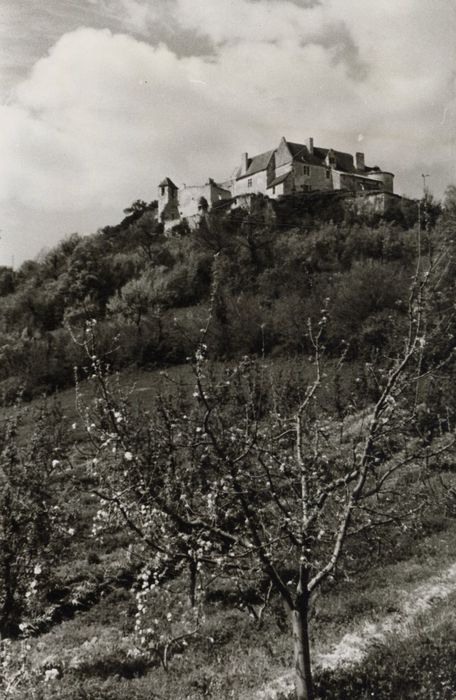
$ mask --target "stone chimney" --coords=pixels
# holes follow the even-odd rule
[[[314,151],[314,139],[310,137],[309,139],[308,137],[308,149],[310,154],[313,155]]]
[[[357,170],[364,171],[365,169],[365,157],[364,153],[358,152],[355,155],[355,165]]]
[[[241,173],[239,174],[243,175],[247,172],[248,168],[248,153],[246,152],[242,154],[241,159]]]

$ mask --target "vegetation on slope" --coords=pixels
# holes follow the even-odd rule
[[[214,322],[211,328],[211,355],[222,359],[239,357],[248,353],[284,354],[309,353],[304,318],[318,318],[323,298],[330,297],[327,347],[337,355],[342,341],[350,345],[350,356],[368,359],[374,346],[381,349],[391,341],[391,333],[404,310],[403,301],[413,267],[416,229],[407,230],[395,222],[378,221],[376,226],[342,217],[331,221],[320,215],[297,216],[292,205],[273,221],[261,197],[251,213],[241,210],[210,215],[195,232],[182,227],[167,237],[156,220],[156,204],[135,203],[119,226],[107,227],[92,236],[71,235],[36,261],[27,261],[16,271],[4,267],[0,272],[0,393],[6,403],[13,401],[19,392],[26,399],[72,385],[74,368],[83,359],[68,330],[78,333],[87,319],[96,319],[114,370],[127,366],[153,367],[180,363],[192,354],[207,313],[213,273],[213,258],[218,253],[218,288]]]
[[[78,437],[70,450],[63,430],[64,419],[45,411],[29,439],[10,421],[3,430],[1,531],[4,541],[1,579],[4,633],[11,637],[40,633],[52,607],[73,598],[95,602],[107,593],[107,578],[115,588],[134,579],[132,594],[125,590],[112,599],[113,610],[123,618],[102,638],[86,639],[88,655],[100,654],[96,675],[107,680],[90,682],[89,658],[58,663],[39,654],[31,667],[28,641],[4,645],[3,689],[16,698],[35,685],[39,697],[117,697],[121,689],[112,672],[132,680],[129,696],[161,691],[177,694],[173,669],[208,657],[221,664],[219,631],[226,625],[244,630],[245,649],[255,656],[260,637],[282,639],[270,648],[271,660],[279,649],[282,667],[289,652],[283,632],[287,624],[277,594],[302,584],[303,563],[315,577],[328,558],[349,503],[360,509],[350,515],[343,560],[328,569],[322,592],[326,595],[332,582],[351,578],[376,546],[380,557],[391,553],[408,531],[416,534],[435,510],[434,495],[450,506],[452,490],[452,433],[455,411],[452,393],[454,332],[453,310],[452,213],[450,207],[435,228],[406,230],[387,222],[372,228],[358,222],[305,222],[301,229],[278,228],[259,199],[257,210],[205,218],[198,230],[165,237],[154,219],[152,206],[137,204],[122,225],[83,240],[74,238],[15,276],[1,302],[5,308],[3,352],[15,374],[4,377],[5,401],[15,399],[20,388],[29,396],[70,383],[76,364],[89,383],[78,387],[77,418],[66,417]],[[193,371],[177,380],[172,370],[153,401],[138,407],[136,395],[113,384],[112,369],[170,365],[192,357]],[[301,507],[332,502],[308,532],[303,557],[297,562],[289,543],[302,547],[298,512],[293,504],[305,470],[309,470],[311,496],[301,490]],[[182,697],[234,697],[240,689],[214,671],[204,682],[196,669],[197,681],[180,692]],[[365,470],[368,488],[362,508],[350,486]],[[244,680],[256,687],[269,675],[266,662],[259,674]],[[78,676],[80,689],[70,690],[60,678]],[[28,516],[30,539],[15,537]],[[416,239],[421,236],[427,262],[420,263]],[[91,384],[98,387],[88,400],[80,396]],[[384,490],[385,477],[397,472],[390,487]],[[23,662],[28,673],[14,675]],[[32,538],[39,531],[47,535],[43,541]],[[94,548],[84,562],[83,551]]]

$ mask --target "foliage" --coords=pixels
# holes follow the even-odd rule
[[[317,215],[323,204],[316,202],[306,213],[298,202],[280,203],[276,211],[265,198],[257,197],[249,209],[207,211],[197,229],[166,236],[157,217],[157,203],[138,200],[125,209],[126,216],[119,225],[106,227],[90,237],[73,234],[34,261],[25,261],[17,272],[5,267],[0,272],[0,350],[5,360],[0,369],[5,403],[14,400],[19,392],[26,399],[70,385],[73,365],[79,363],[69,334],[64,331],[69,323],[74,332],[92,317],[113,337],[128,323],[134,324],[141,339],[129,339],[123,352],[116,352],[115,368],[131,365],[172,364],[188,357],[189,337],[195,338],[201,326],[188,327],[188,321],[209,303],[214,267],[212,262],[217,255],[218,325],[212,328],[211,351],[215,357],[237,359],[247,353],[310,353],[303,329],[308,318],[317,323],[322,299],[331,298],[328,351],[338,356],[342,340],[350,344],[351,359],[370,357],[373,344],[386,348],[403,321],[408,286],[414,264],[416,229],[404,229],[401,223],[382,221],[375,223],[331,215],[329,208],[324,216]],[[440,223],[431,215],[421,222],[436,240],[447,235],[451,208],[449,204]],[[186,308],[186,335],[176,333],[174,318]],[[375,293],[367,288],[370,269]],[[444,283],[449,290],[451,285],[449,275]]]
[[[1,463],[0,476],[0,636],[5,637],[15,636],[28,626],[23,622],[27,616],[39,610],[53,577],[53,568],[68,536],[65,526],[66,513],[57,482],[62,462],[65,457],[66,443],[64,428],[55,411],[44,407],[36,418],[35,429],[27,445],[21,447],[18,436],[20,425],[19,420],[11,419],[2,426],[0,436]]]
[[[320,394],[326,386],[321,359],[328,315],[324,306],[316,332],[309,323],[308,341],[314,352],[314,378],[309,383],[296,376],[297,402],[271,384],[266,365],[247,359],[218,376],[207,357],[206,341],[211,323],[209,319],[194,359],[194,390],[192,399],[182,392],[159,397],[158,402],[142,417],[125,395],[115,393],[95,351],[92,325],[85,346],[91,374],[98,386],[99,395],[86,417],[94,456],[96,492],[107,509],[100,511],[101,521],[124,523],[139,540],[143,555],[156,576],[170,568],[188,568],[192,602],[198,587],[207,587],[214,576],[235,579],[241,589],[249,582],[266,579],[282,598],[292,620],[295,649],[297,698],[312,698],[308,630],[309,600],[333,575],[345,551],[346,542],[364,533],[402,524],[423,508],[422,493],[406,494],[398,486],[398,476],[410,467],[429,462],[428,440],[415,440],[412,425],[418,411],[420,382],[432,373],[432,367],[423,368],[424,349],[428,342],[429,287],[439,268],[420,261],[408,297],[408,322],[389,353],[371,367],[377,391],[373,405],[361,415],[353,403],[338,408],[339,419],[323,414]],[[376,309],[376,295],[369,300],[366,286],[360,299],[362,314]],[[217,290],[214,286],[211,305],[215,321],[220,313]],[[352,269],[365,285],[365,269]],[[452,443],[449,439],[435,454],[448,450]],[[382,286],[388,295],[395,279]],[[396,303],[398,294],[393,291],[390,303]],[[154,637],[153,626],[144,640]]]

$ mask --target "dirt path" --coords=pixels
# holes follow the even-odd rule
[[[359,663],[365,657],[372,642],[383,643],[390,632],[404,638],[408,637],[409,627],[419,615],[430,608],[432,604],[443,600],[451,594],[456,591],[456,563],[448,568],[430,578],[410,591],[402,593],[398,592],[398,611],[386,616],[377,622],[367,621],[355,627],[348,632],[330,649],[324,653],[314,649],[314,667],[334,669],[339,666],[354,663]],[[286,674],[264,688],[254,696],[255,700],[285,700],[293,690],[293,680],[290,674]]]

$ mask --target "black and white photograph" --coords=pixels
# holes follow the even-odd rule
[[[0,0],[0,700],[456,700],[456,0]]]

